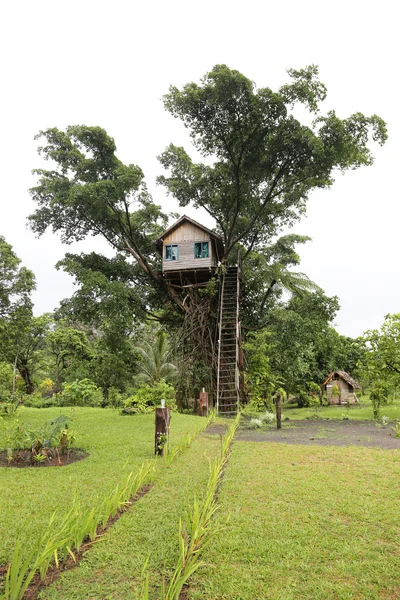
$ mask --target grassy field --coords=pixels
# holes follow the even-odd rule
[[[220,520],[222,525],[228,513],[230,520],[224,535],[219,536],[210,548],[206,558],[210,565],[196,575],[188,593],[189,600],[216,599],[252,600],[257,599],[290,600],[308,600],[392,599],[400,597],[400,530],[399,511],[400,452],[351,447],[345,448],[329,447],[287,446],[279,444],[235,442],[220,496]]]
[[[34,540],[47,524],[53,512],[57,510],[60,516],[70,508],[74,495],[91,505],[95,496],[102,497],[132,470],[136,470],[144,460],[154,457],[154,415],[121,416],[114,409],[76,408],[74,412],[76,439],[74,445],[87,451],[90,455],[86,459],[64,467],[18,469],[5,467],[0,468],[0,566],[9,560],[15,541],[19,536],[28,545]],[[70,414],[71,410],[58,408],[38,409],[22,407],[17,414],[20,422],[27,422],[38,425],[50,420],[62,412]],[[187,415],[174,414],[171,423],[171,443],[172,447],[184,434],[195,430],[200,418]],[[0,449],[5,444],[0,436]]]
[[[206,565],[196,573],[186,593],[188,599],[270,600],[384,600],[400,598],[400,529],[399,512],[400,451],[359,447],[303,446],[235,441],[219,494],[220,508],[213,526],[223,528],[202,556]],[[133,600],[140,597],[141,571],[148,556],[151,600],[162,599],[162,583],[169,580],[178,556],[178,523],[190,502],[204,494],[209,473],[209,460],[221,451],[219,428],[198,437],[191,447],[168,466],[159,459],[154,487],[114,524],[84,557],[78,567],[68,572],[41,593],[41,600]],[[89,458],[64,468],[0,469],[0,564],[7,562],[17,535],[31,540],[45,526],[54,509],[67,510],[75,492],[88,502],[95,496],[101,497],[130,470],[136,468],[153,454],[154,415],[121,417],[113,410],[80,408],[76,412],[77,445],[90,453]],[[172,444],[199,424],[200,418],[174,414],[172,421]],[[42,421],[60,413],[59,409],[22,409],[20,419]],[[365,409],[351,408],[349,416]],[[304,416],[307,409],[291,409]]]

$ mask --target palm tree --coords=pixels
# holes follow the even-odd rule
[[[176,375],[177,368],[173,363],[169,362],[170,352],[167,335],[163,330],[159,329],[155,334],[153,344],[145,340],[140,346],[134,347],[139,356],[138,370],[139,370],[138,380],[153,385],[159,383],[162,379],[167,380],[171,380]]]
[[[321,288],[304,274],[293,271],[288,271],[284,265],[278,264],[270,266],[270,281],[261,303],[261,310],[263,310],[266,302],[274,290],[278,289],[282,289],[293,294],[297,294],[300,296],[309,292],[317,292],[321,290]]]

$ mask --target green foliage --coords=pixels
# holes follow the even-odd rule
[[[385,316],[385,320],[380,330],[373,330],[365,332],[363,339],[366,349],[362,361],[361,372],[366,383],[372,383],[377,380],[386,381],[390,387],[396,387],[400,382],[400,314],[390,314]]]
[[[84,379],[74,381],[70,383],[64,383],[63,388],[58,400],[59,406],[99,406],[102,400],[101,393],[95,383],[85,377]]]
[[[378,419],[380,415],[380,408],[382,404],[386,404],[388,399],[389,391],[388,385],[384,381],[378,380],[372,383],[370,391],[370,399],[372,403],[373,409],[373,415],[374,419]]]
[[[179,544],[179,557],[175,569],[164,596],[164,600],[178,600],[184,585],[203,563],[200,558],[205,548],[217,534],[219,529],[212,525],[211,521],[218,509],[216,496],[228,458],[229,449],[240,420],[240,415],[238,415],[230,426],[222,441],[221,456],[213,461],[210,466],[210,475],[204,497],[200,502],[195,500],[192,507],[186,512],[184,520],[180,520],[178,536]]]
[[[340,398],[341,396],[341,391],[338,385],[336,384],[332,386],[331,393],[332,398]]]
[[[189,205],[205,209],[215,222],[216,230],[223,238],[222,262],[228,261],[242,246],[244,263],[243,310],[248,325],[266,323],[268,299],[282,285],[296,294],[317,289],[304,274],[289,272],[288,267],[299,262],[293,246],[306,240],[301,236],[286,236],[277,242],[272,242],[281,229],[296,222],[304,212],[307,199],[313,190],[331,187],[336,169],[344,171],[373,163],[369,140],[383,144],[387,137],[385,122],[374,114],[370,118],[358,113],[340,120],[332,110],[304,126],[295,116],[292,105],[300,103],[314,116],[326,93],[315,66],[289,71],[290,82],[276,91],[260,88],[242,74],[223,65],[217,65],[198,83],[189,83],[181,89],[172,86],[164,99],[165,108],[187,128],[201,161],[195,164],[185,149],[171,144],[159,158],[166,172],[158,180],[183,208]],[[195,314],[196,302],[186,303],[187,290],[166,285],[160,270],[160,256],[153,242],[167,225],[168,217],[153,201],[146,188],[142,171],[137,165],[125,165],[117,158],[115,141],[101,127],[69,126],[64,132],[54,127],[41,132],[39,153],[52,163],[50,169],[37,169],[38,182],[30,192],[38,208],[30,218],[31,228],[41,236],[48,228],[60,234],[63,242],[68,243],[100,234],[115,251],[111,259],[94,253],[78,256],[69,254],[59,265],[76,278],[79,288],[73,299],[64,305],[65,313],[78,315],[84,322],[94,324],[98,318],[113,344],[119,372],[126,373],[129,363],[116,348],[115,340],[125,340],[135,318],[147,311],[159,312],[172,327],[187,313]],[[111,360],[102,370],[103,358],[96,367],[95,380],[106,393],[110,386],[122,388],[112,375]],[[288,359],[306,379],[319,380],[304,367],[308,357],[298,353]],[[192,358],[194,373],[198,362],[206,362],[210,379],[211,362],[198,352]],[[208,312],[201,317],[213,329],[214,309],[211,302]],[[286,383],[288,369],[280,365]]]
[[[4,362],[0,362],[0,401],[5,400],[12,391],[13,379],[13,369],[10,363]]]
[[[177,370],[176,366],[170,361],[171,354],[168,341],[168,337],[165,331],[159,329],[154,332],[150,331],[148,334],[148,340],[144,340],[140,346],[136,346],[135,349],[139,357],[138,368],[139,374],[137,379],[151,385],[158,385],[161,380],[170,380],[174,378]]]
[[[398,420],[397,422],[396,420],[395,426],[391,428],[395,433],[395,437],[398,438],[400,438],[400,420]]]
[[[257,418],[252,418],[247,425],[248,428],[251,429],[257,429],[262,428],[263,423],[261,419]]]
[[[160,382],[153,386],[146,384],[138,388],[135,394],[127,399],[124,404],[123,414],[147,412],[151,411],[153,407],[161,405],[161,400],[165,399],[165,406],[173,409],[176,408],[175,397],[175,391],[172,385],[169,384],[162,379]]]
[[[58,565],[70,555],[75,562],[75,553],[80,551],[83,543],[89,540],[93,542],[99,537],[98,528],[100,524],[106,526],[109,518],[114,516],[128,504],[132,504],[134,497],[148,477],[152,466],[148,463],[143,465],[135,475],[131,472],[126,480],[121,481],[112,492],[104,496],[103,500],[88,511],[79,501],[75,495],[72,506],[66,514],[57,529],[54,525],[55,515],[51,517],[49,525],[27,554],[22,550],[20,540],[16,543],[12,560],[8,568],[6,576],[4,600],[22,600],[27,589],[34,576],[39,572],[41,582],[44,582],[48,569],[52,563]]]
[[[64,322],[58,322],[54,328],[47,334],[47,340],[48,350],[54,361],[55,365],[55,391],[59,392],[62,374],[74,365],[74,361],[84,361],[90,359],[92,355],[86,333],[69,326]]]
[[[270,352],[270,334],[265,329],[257,332],[253,332],[248,335],[246,343],[244,347],[247,354],[247,359],[246,382],[250,393],[251,403],[257,411],[271,408],[272,404],[272,393],[276,383],[276,378],[271,369],[269,356]]]
[[[72,422],[72,418],[66,415],[59,415],[49,423],[45,423],[41,428],[35,428],[28,424],[22,424],[18,419],[14,418],[8,422],[0,421],[0,425],[2,428],[9,462],[12,462],[15,456],[18,451],[28,451],[31,464],[35,463],[39,464],[47,459],[52,460],[59,458],[59,454],[51,451],[55,449],[61,454],[65,454],[70,447],[74,439],[74,435],[71,426]]]
[[[7,418],[13,418],[16,413],[20,403],[20,397],[16,394],[9,394],[7,401],[4,402],[0,401],[0,417]]]

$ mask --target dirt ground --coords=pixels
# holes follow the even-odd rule
[[[394,449],[400,449],[400,439],[396,438],[390,423],[384,427],[369,421],[339,420],[306,420],[302,421],[283,421],[281,430],[273,429],[249,430],[243,422],[237,431],[235,437],[235,441],[268,442],[273,442],[289,444],[346,446],[351,445],[380,448],[389,450]]]

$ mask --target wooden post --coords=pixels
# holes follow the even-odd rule
[[[281,395],[278,393],[276,396],[275,405],[276,403],[276,415],[277,429],[281,429],[282,405],[281,407]]]
[[[200,394],[200,405],[199,410],[200,416],[207,416],[208,414],[208,393],[204,391],[204,387],[203,390]]]
[[[162,408],[156,407],[155,428],[155,454],[158,455],[163,456],[164,452],[164,448],[168,441],[169,436],[170,422],[170,408]]]

